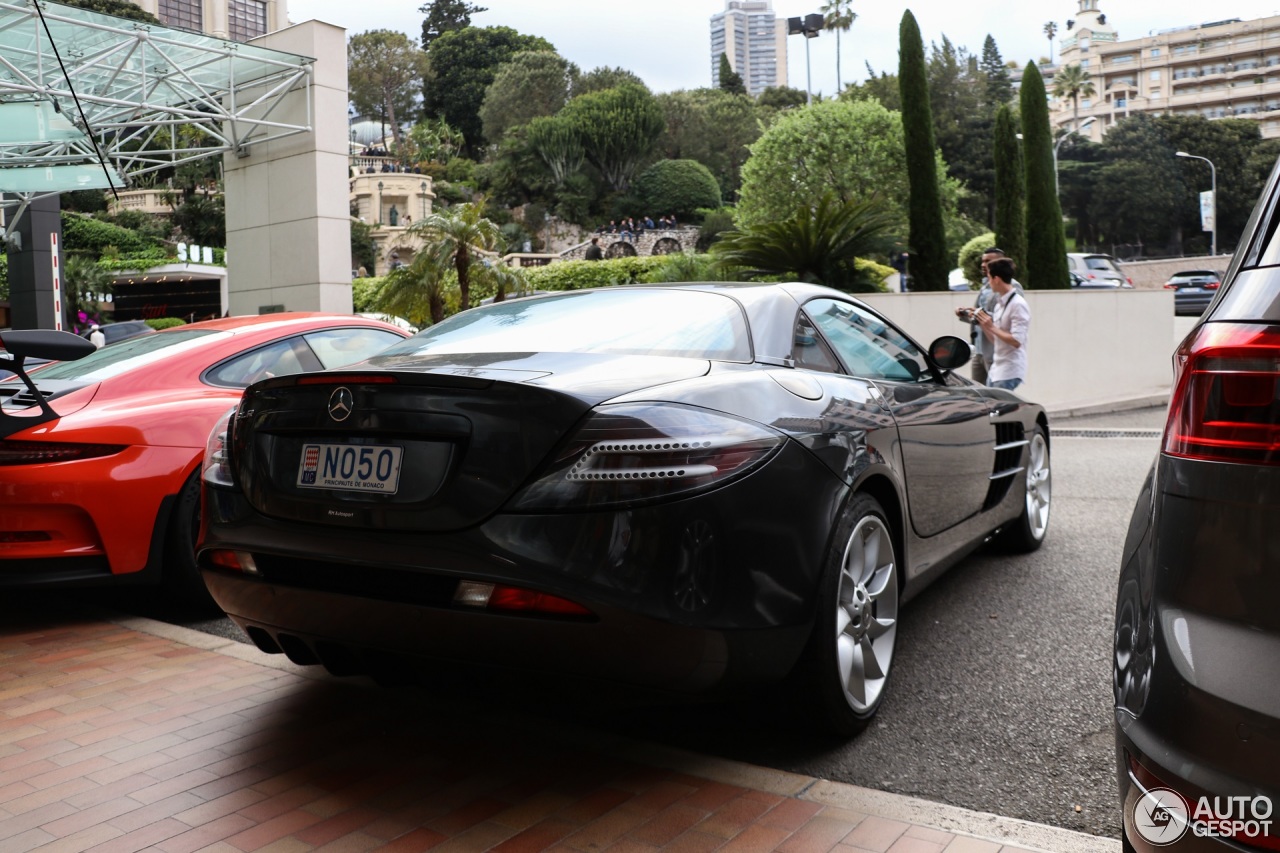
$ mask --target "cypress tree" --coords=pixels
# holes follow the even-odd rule
[[[720,89],[731,94],[747,95],[747,90],[742,77],[734,71],[726,54],[722,53],[720,59],[718,76]]]
[[[1024,206],[1024,170],[1022,152],[1017,139],[1017,130],[1011,108],[1003,103],[996,112],[993,136],[993,153],[995,176],[995,226],[996,244],[1012,258],[1020,270],[1026,262],[1026,227]]]
[[[899,79],[909,191],[908,208],[910,267],[913,290],[944,291],[948,289],[948,272],[951,265],[948,260],[937,173],[937,157],[929,95],[927,72],[921,35],[915,17],[908,9],[901,20]]]
[[[1053,143],[1048,114],[1047,97],[1042,76],[1034,63],[1028,63],[1024,72],[1020,95],[1026,192],[1026,250],[1024,286],[1037,289],[1070,289],[1066,253],[1065,236],[1054,171]]]

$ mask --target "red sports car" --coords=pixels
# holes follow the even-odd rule
[[[194,535],[198,532],[200,462],[211,427],[238,401],[245,386],[260,378],[340,367],[365,359],[407,336],[406,332],[388,323],[352,315],[293,313],[221,319],[173,328],[94,351],[84,357],[46,366],[26,377],[12,376],[0,382],[0,587],[161,582],[176,598],[200,605],[209,601],[193,559]],[[0,332],[0,365],[15,371],[24,351],[33,356],[49,350],[32,341],[50,341],[61,332]],[[68,335],[54,358],[76,358],[75,337]]]

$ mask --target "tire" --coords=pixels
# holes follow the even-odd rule
[[[819,725],[836,736],[849,737],[864,729],[878,711],[888,685],[895,649],[899,601],[899,573],[892,532],[883,509],[872,496],[856,492],[849,500],[835,528],[820,584],[814,628],[805,660],[807,686]]]
[[[167,597],[174,603],[195,614],[221,615],[221,610],[210,595],[198,569],[195,558],[195,544],[200,525],[200,470],[196,469],[185,482],[174,505],[165,534],[165,544],[163,562],[161,569],[161,586]]]
[[[1019,518],[1007,525],[999,537],[999,543],[1005,551],[1017,553],[1031,553],[1042,545],[1047,533],[1051,504],[1051,473],[1049,447],[1043,429],[1036,425],[1029,434],[1023,511]]]

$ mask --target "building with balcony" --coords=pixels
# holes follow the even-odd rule
[[[726,55],[733,70],[742,77],[749,94],[756,97],[767,88],[787,86],[787,33],[786,20],[778,18],[773,11],[771,0],[726,0],[725,11],[712,15],[710,20],[711,34],[711,78],[713,87],[720,86],[719,73],[721,54]]]
[[[1097,120],[1081,132],[1097,142],[1115,122],[1137,112],[1200,116],[1212,119],[1232,117],[1258,120],[1263,138],[1280,137],[1280,15],[1251,20],[1231,19],[1155,32],[1139,39],[1119,40],[1118,32],[1098,6],[1098,0],[1079,0],[1079,11],[1061,42],[1059,68],[1078,63],[1089,73],[1096,92],[1092,97],[1080,99],[1077,118],[1070,98],[1052,99],[1050,120],[1054,127],[1069,130],[1091,117]]]
[[[389,157],[352,156],[351,161],[350,196],[352,215],[373,227],[371,235],[379,251],[375,269],[364,271],[369,275],[384,275],[397,264],[409,264],[421,246],[421,242],[408,230],[412,224],[431,215],[435,196],[430,175],[395,170],[399,168]]]

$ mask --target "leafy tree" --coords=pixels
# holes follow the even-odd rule
[[[741,168],[749,154],[748,146],[758,138],[761,132],[760,108],[747,96],[730,94],[717,89],[697,89],[660,94],[656,97],[664,113],[666,127],[658,146],[659,153],[668,159],[693,159],[707,167],[719,183],[721,196],[727,199],[735,197],[741,182]]]
[[[527,123],[534,118],[554,115],[567,103],[574,81],[579,73],[577,67],[554,52],[542,51],[529,51],[516,54],[499,68],[486,92],[480,111],[485,138],[493,142],[499,141],[508,128]]]
[[[1054,93],[1055,97],[1071,99],[1073,107],[1073,129],[1078,129],[1078,111],[1080,97],[1091,98],[1097,93],[1090,74],[1079,64],[1064,66],[1056,72],[1054,79]]]
[[[1216,207],[1218,248],[1234,245],[1240,236],[1263,185],[1249,174],[1248,165],[1250,154],[1262,142],[1260,122],[1234,118],[1211,120],[1204,117],[1183,114],[1154,116],[1154,123],[1172,148],[1208,158],[1215,165],[1218,197]],[[1208,164],[1192,159],[1176,159],[1174,163],[1181,175],[1182,193],[1169,219],[1181,226],[1182,234],[1196,235],[1208,251],[1209,233],[1201,230],[1198,193],[1211,188]],[[1175,249],[1181,252],[1184,248],[1180,239]]]
[[[746,86],[741,76],[733,69],[726,53],[720,54],[718,73],[719,89],[728,93],[743,95],[747,94]]]
[[[993,137],[995,188],[995,243],[1019,265],[1024,264],[1027,257],[1024,200],[1025,175],[1021,148],[1017,139],[1017,128],[1010,105],[1003,103],[996,114]]]
[[[586,158],[599,169],[608,184],[616,191],[625,191],[639,167],[650,157],[664,126],[662,111],[655,98],[646,90],[631,84],[624,84],[619,87],[578,96],[572,99],[561,114],[575,129],[582,142]]]
[[[919,28],[910,10],[904,13],[900,27],[899,82],[903,106],[902,119],[909,188],[909,245],[913,274],[913,290],[948,290],[949,263],[936,165],[937,157],[923,49]]]
[[[1012,81],[1007,67],[992,36],[988,34],[985,39],[979,66],[985,78],[985,86],[984,99],[986,108],[993,111],[1011,102],[1013,90]]]
[[[616,88],[625,84],[631,84],[648,91],[648,87],[640,77],[632,72],[619,67],[599,67],[581,75],[574,91],[575,96]]]
[[[645,209],[655,214],[675,214],[682,220],[688,219],[699,208],[717,209],[721,204],[720,187],[711,173],[701,162],[687,160],[659,160],[638,176],[634,185],[634,192]]]
[[[106,269],[97,264],[96,260],[77,255],[69,255],[62,266],[63,306],[66,313],[65,319],[72,328],[80,328],[82,317],[91,322],[98,316],[101,298],[111,293],[114,286],[114,276]]]
[[[129,0],[59,0],[65,5],[90,11],[143,22],[155,25],[163,26],[162,22],[154,15],[145,11]]]
[[[225,208],[223,195],[219,193],[202,192],[190,195],[174,212],[172,217],[174,225],[194,243],[203,246],[226,246]]]
[[[840,95],[840,99],[853,101],[870,99],[878,102],[887,109],[900,113],[902,105],[898,75],[885,72],[876,73],[867,62],[867,79],[863,83],[848,85]]]
[[[396,153],[406,165],[422,165],[430,163],[445,164],[456,158],[465,146],[465,140],[461,132],[450,126],[444,119],[423,119],[412,126],[397,146]]]
[[[420,86],[426,65],[425,55],[402,33],[384,29],[353,35],[348,44],[348,77],[351,100],[359,112],[366,115],[380,115],[390,124],[394,140],[398,144],[401,138],[400,124],[412,113],[417,90]]]
[[[462,132],[469,150],[476,151],[484,140],[480,111],[488,88],[493,81],[499,68],[518,53],[525,51],[554,51],[552,45],[541,37],[521,34],[508,27],[467,28],[446,31],[432,42],[429,57],[430,80],[425,89],[424,107],[428,116],[445,119],[449,124]]]
[[[562,186],[566,180],[580,169],[585,158],[585,153],[581,136],[570,118],[559,116],[548,116],[533,119],[526,127],[528,141],[533,150],[541,157],[551,172],[557,186]]]
[[[446,32],[457,30],[470,26],[471,16],[488,10],[484,7],[480,7],[462,0],[434,0],[420,7],[418,11],[426,15],[422,25],[421,46],[423,51],[429,51],[434,41]]]
[[[460,311],[470,308],[470,268],[476,253],[497,251],[501,245],[500,229],[492,221],[482,216],[483,200],[434,213],[425,219],[414,222],[408,230],[423,239],[424,247],[420,253],[433,253],[453,264],[457,275],[460,294]]]
[[[840,41],[840,32],[848,32],[857,18],[857,14],[852,9],[852,0],[827,0],[820,10],[824,17],[824,29],[835,31],[836,40],[837,95],[843,88],[843,80],[840,63],[841,58]]]
[[[805,106],[808,100],[806,91],[784,86],[765,88],[757,98],[757,103],[760,107],[780,111]]]
[[[424,249],[416,254],[412,262],[389,273],[373,296],[372,310],[405,317],[412,325],[423,326],[441,322],[445,317],[446,294],[452,284],[456,288],[457,280],[450,259],[437,252]]]
[[[1030,288],[1045,289],[1070,288],[1066,254],[1065,236],[1057,192],[1046,94],[1042,76],[1034,63],[1028,63],[1024,72],[1020,92],[1020,103],[1024,142],[1024,170],[1026,186],[1026,256],[1022,263],[1026,273],[1023,284]]]
[[[742,186],[737,207],[737,220],[741,228],[791,216],[797,208],[831,191],[843,204],[880,195],[893,213],[898,230],[905,232],[907,225],[908,178],[901,117],[874,100],[848,101],[843,98],[785,112],[750,147],[751,155],[742,168]],[[944,204],[949,212],[954,211],[959,185],[945,178],[945,166],[935,151],[930,155],[944,192]]]
[[[377,255],[377,246],[372,237],[372,226],[352,216],[350,233],[351,253],[351,266],[354,271],[363,268],[368,274],[375,270]]]
[[[711,250],[723,266],[744,270],[752,276],[784,276],[847,290],[874,289],[870,282],[860,281],[854,261],[859,257],[882,253],[893,225],[893,215],[879,199],[855,202],[842,202],[833,193],[826,193],[816,205],[802,204],[788,217],[721,234]]]

